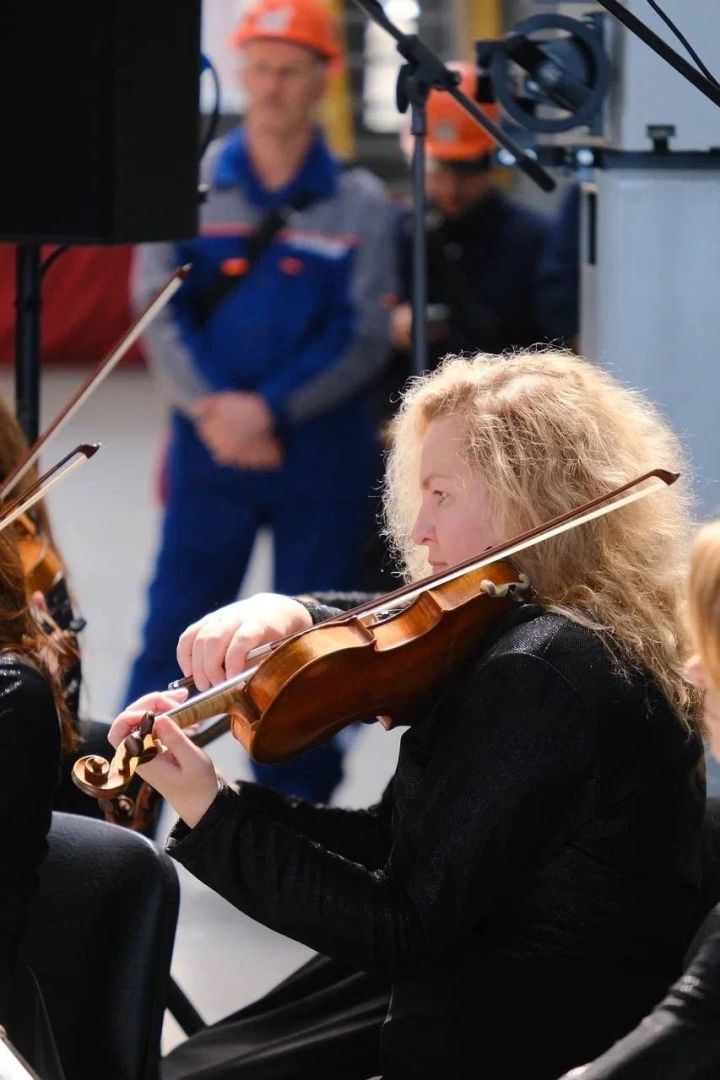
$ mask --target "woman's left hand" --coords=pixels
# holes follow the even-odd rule
[[[145,695],[129,706],[112,723],[108,737],[113,747],[117,748],[126,737],[137,729],[146,711],[156,714],[153,733],[161,744],[161,752],[150,762],[137,768],[138,774],[162,795],[172,806],[188,827],[193,828],[205,814],[216,797],[220,782],[212,762],[206,753],[192,742],[173,720],[162,714],[183,700],[188,693],[184,690],[153,693]]]

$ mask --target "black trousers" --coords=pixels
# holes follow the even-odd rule
[[[237,1080],[310,1080],[317,1077],[350,1080],[365,1080],[379,1073],[379,1033],[389,1005],[389,987],[380,980],[324,957],[316,956],[258,1001],[188,1039],[163,1060],[161,1074],[163,1080],[202,1080],[233,1077]]]

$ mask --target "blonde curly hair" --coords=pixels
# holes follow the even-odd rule
[[[569,352],[539,350],[498,356],[480,354],[472,358],[448,357],[436,370],[409,383],[393,425],[385,488],[386,532],[408,579],[415,580],[431,572],[424,552],[414,544],[410,533],[420,505],[419,462],[422,436],[432,419],[456,417],[465,461],[482,475],[489,493],[494,532],[509,539],[658,466],[688,475],[679,442],[659,413],[640,393],[626,388],[603,369]],[[697,722],[698,696],[683,672],[688,649],[683,609],[691,531],[687,480],[682,478],[672,487],[524,551],[521,557],[541,604],[601,633],[614,647],[615,655],[650,672],[687,726]]]

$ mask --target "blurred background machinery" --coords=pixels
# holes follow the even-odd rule
[[[545,51],[576,93],[576,114],[590,98],[592,110],[573,123],[573,107],[561,109],[532,75],[512,61],[490,63],[497,98],[510,106],[513,124],[524,115],[527,131],[543,160],[559,162],[580,184],[581,329],[579,347],[586,355],[612,368],[626,381],[647,391],[683,435],[694,464],[700,514],[717,513],[720,430],[716,417],[719,386],[716,316],[720,253],[716,237],[720,223],[720,109],[596,2],[536,3],[523,3],[522,18],[513,24],[510,35],[524,33],[531,61]],[[665,0],[661,7],[686,38],[683,45],[650,1],[630,0],[623,6],[698,67],[703,63],[692,47],[710,62],[709,76],[720,53],[720,9],[710,0]],[[534,24],[574,19],[579,37],[570,45],[566,29],[530,29]],[[594,63],[598,52],[606,57],[610,77]],[[594,37],[593,50],[584,44]]]

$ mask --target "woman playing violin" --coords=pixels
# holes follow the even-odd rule
[[[426,1077],[551,1078],[589,1059],[634,1023],[676,975],[697,918],[698,856],[704,797],[694,689],[684,676],[686,641],[679,612],[688,535],[686,496],[680,484],[528,549],[520,556],[534,592],[500,620],[471,657],[431,691],[402,736],[396,773],[379,803],[364,812],[310,805],[248,783],[233,791],[219,780],[209,759],[163,714],[154,723],[164,750],[139,772],[172,803],[181,818],[169,839],[170,854],[241,910],[321,954],[264,1000],[183,1043],[165,1061],[163,1077]],[[595,366],[570,354],[538,353],[455,359],[409,386],[397,417],[388,467],[386,502],[388,529],[407,577],[416,579],[466,560],[655,466],[676,468],[681,454],[675,438],[650,404]],[[241,669],[248,649],[323,619],[332,613],[321,606],[267,594],[221,609],[190,627],[179,641],[180,665],[200,689]],[[147,695],[115,719],[110,738],[115,747],[138,726],[145,709],[160,714],[178,702],[182,691]],[[329,686],[318,694],[317,710],[334,691]]]
[[[61,750],[74,747],[74,735],[60,689],[51,671],[54,661],[39,633],[27,605],[24,574],[14,541],[7,530],[0,533],[0,758],[3,767],[0,789],[0,1023],[7,1029],[10,1039],[44,1079],[55,1077],[54,1047],[48,1032],[43,1029],[32,976],[23,962],[23,943],[30,903],[36,887],[38,868],[45,856],[53,800],[58,782]]]

